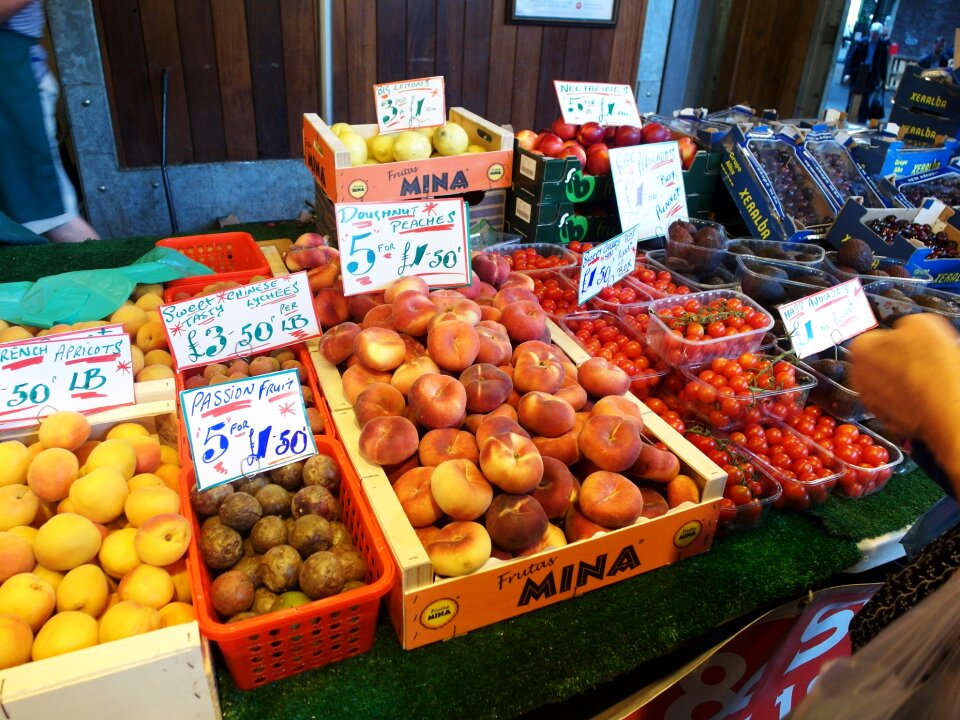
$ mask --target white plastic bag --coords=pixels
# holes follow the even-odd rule
[[[895,718],[960,718],[960,573],[955,573],[945,584],[887,627],[853,656],[832,662],[825,666],[812,690],[791,716],[791,720],[883,720]]]

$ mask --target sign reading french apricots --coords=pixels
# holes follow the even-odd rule
[[[554,80],[555,88],[564,122],[578,125],[594,121],[602,125],[629,125],[640,127],[641,121],[637,108],[632,87],[625,84],[605,84],[585,82],[574,82]]]
[[[291,369],[188,390],[180,392],[182,411],[196,474],[197,488],[202,490],[241,478],[256,475],[316,454],[316,444],[311,432],[297,370]]]
[[[399,277],[416,275],[422,277],[431,288],[469,285],[471,281],[466,206],[461,198],[449,199],[434,198],[420,201],[381,203],[336,204],[337,233],[340,240],[341,266],[344,296],[381,291]]]
[[[270,279],[159,307],[162,322],[168,337],[168,344],[179,369],[183,369],[250,355],[302,342],[321,333],[306,272],[270,278]]]
[[[687,217],[687,207],[679,148],[675,141],[610,149],[609,156],[621,227],[630,228],[637,226],[637,238],[643,240],[658,236],[665,236],[668,225],[678,217]]]
[[[12,429],[36,425],[43,417],[56,411],[74,411],[86,414],[109,408],[133,404],[135,400],[130,339],[121,324],[116,324],[0,344],[0,429]]]
[[[378,126],[381,133],[441,126],[446,122],[445,87],[443,75],[424,78],[373,85]]]

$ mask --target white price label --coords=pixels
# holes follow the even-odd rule
[[[681,160],[677,142],[669,142],[609,149],[611,173],[615,188],[621,227],[638,227],[638,239],[643,240],[663,234],[663,228],[675,219],[688,216]]]
[[[376,113],[379,130],[383,133],[444,125],[446,120],[444,76],[435,76],[404,81],[378,84],[373,86]]]
[[[605,288],[613,285],[631,272],[636,267],[637,227],[633,227],[619,235],[598,245],[583,253],[578,294],[578,304],[582,304]]]
[[[459,198],[380,203],[336,204],[337,229],[340,245],[344,296],[383,290],[399,277],[416,275],[422,277],[430,287],[456,287],[470,284],[471,278],[466,212],[463,200]]]
[[[169,346],[179,369],[187,368],[258,353],[301,342],[321,334],[306,273],[302,272],[275,278],[160,307],[161,319],[167,334]]]
[[[315,441],[311,431],[297,371],[292,369],[183,391],[180,396],[186,431],[196,473],[197,487],[202,490],[243,477],[249,477],[308,457],[316,453]]]
[[[0,345],[0,429],[11,429],[36,425],[41,418],[56,411],[70,410],[85,413],[132,404],[135,399],[130,341],[121,324],[50,335]]]
[[[823,290],[777,308],[797,356],[803,358],[826,349],[876,326],[877,322],[858,277],[849,281]]]
[[[573,82],[554,80],[555,88],[562,115],[565,123],[580,124],[593,121],[603,125],[629,125],[640,127],[641,120],[637,109],[632,86],[623,84],[605,84],[582,82]]]

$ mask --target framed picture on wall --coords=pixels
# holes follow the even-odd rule
[[[554,25],[600,27],[614,27],[616,24],[619,0],[507,0],[506,9],[507,13],[506,22],[512,24]]]

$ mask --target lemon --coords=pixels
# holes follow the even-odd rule
[[[344,130],[339,137],[342,143],[346,146],[350,156],[351,166],[359,166],[365,164],[367,160],[367,147],[366,142],[360,135],[348,130]]]
[[[331,126],[330,129],[335,135],[339,137],[343,132],[343,131],[347,130],[351,132],[355,132],[349,124],[342,122],[338,122]]]
[[[387,163],[392,162],[394,158],[393,149],[397,134],[394,132],[389,134],[379,134],[373,137],[368,143],[369,154],[377,163]]]
[[[395,160],[399,162],[415,160],[421,160],[429,158],[432,150],[430,140],[422,134],[415,131],[405,131],[398,134],[393,143],[393,155]]]
[[[437,129],[433,136],[433,145],[440,154],[446,156],[458,155],[467,151],[469,144],[469,137],[463,127],[455,123],[447,122],[446,124]]]

